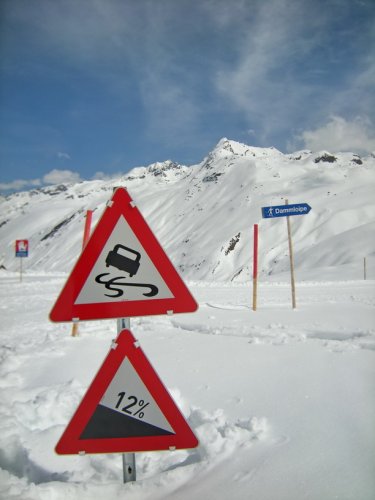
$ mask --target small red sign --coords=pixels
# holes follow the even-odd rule
[[[28,256],[29,246],[29,241],[26,239],[15,240],[15,256],[18,257],[26,257]]]
[[[130,331],[123,330],[111,347],[110,351],[82,400],[79,406],[55,448],[58,454],[105,453],[120,453],[194,448],[199,444],[196,437]]]

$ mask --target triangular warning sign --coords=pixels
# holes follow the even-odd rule
[[[129,330],[123,330],[113,344],[110,351],[55,448],[58,454],[135,452],[193,448],[199,444],[197,439],[135,339]]]
[[[50,314],[50,320],[58,322],[165,314],[195,311],[198,306],[126,190],[118,187],[111,199],[69,277]]]

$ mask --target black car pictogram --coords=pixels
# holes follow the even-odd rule
[[[136,274],[139,268],[141,255],[140,253],[121,244],[117,244],[108,254],[105,262],[107,267],[111,266],[115,267],[120,270],[127,272],[129,275],[131,277]]]

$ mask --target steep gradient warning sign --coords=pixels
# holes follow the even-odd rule
[[[56,447],[56,452],[60,454],[132,452],[187,448],[193,448],[198,445],[198,441],[188,424],[133,336],[129,330],[123,330],[113,344],[109,353]]]

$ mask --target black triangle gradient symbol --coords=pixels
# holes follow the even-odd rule
[[[114,410],[99,404],[87,424],[79,439],[96,439],[119,438],[139,437],[154,436],[173,435],[173,433]]]

